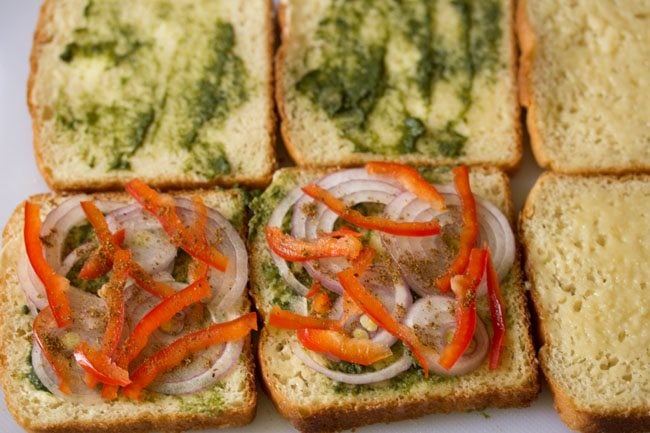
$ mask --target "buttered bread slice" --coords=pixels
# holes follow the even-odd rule
[[[650,92],[650,81],[647,77],[650,69],[650,4],[646,1],[619,2],[614,0],[565,2],[556,0],[531,0],[518,2],[517,27],[521,50],[520,75],[521,103],[528,108],[527,123],[533,150],[538,163],[555,171],[578,174],[650,171],[650,102],[647,96]]]
[[[270,0],[200,0],[130,2],[122,0],[45,0],[35,34],[31,58],[28,100],[33,123],[35,153],[39,167],[49,185],[56,189],[113,189],[137,176],[156,187],[192,187],[217,183],[225,185],[239,184],[262,185],[269,181],[275,165],[271,65],[273,41]]]
[[[487,164],[508,169],[513,168],[521,158],[521,136],[515,74],[516,65],[512,0],[458,1],[415,0],[406,2],[357,0],[350,1],[324,0],[311,1],[283,0],[280,4],[279,17],[282,30],[282,43],[276,61],[276,97],[282,121],[282,135],[290,154],[299,165],[318,166],[349,166],[380,159],[426,165],[457,164]]]
[[[612,177],[575,177],[547,173],[542,176],[531,192],[521,216],[521,230],[526,256],[526,269],[532,284],[532,296],[539,320],[543,344],[539,353],[541,365],[555,397],[555,404],[563,420],[573,429],[585,432],[617,432],[646,431],[650,429],[650,374],[647,369],[650,359],[650,267],[650,176]]]

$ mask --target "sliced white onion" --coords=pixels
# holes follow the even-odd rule
[[[61,342],[62,347],[73,346],[78,342],[85,341],[95,347],[99,347],[106,324],[106,306],[101,298],[72,287],[68,293],[73,315],[73,324],[63,329],[53,328],[48,330],[48,338],[54,338]],[[70,360],[69,386],[71,390],[71,395],[63,394],[59,389],[60,381],[34,338],[34,343],[32,349],[32,364],[36,374],[46,388],[55,395],[68,400],[92,403],[98,403],[102,402],[101,396],[97,390],[89,389],[83,380],[85,373],[74,361]],[[68,348],[69,354],[72,358],[72,348]]]
[[[409,311],[405,320],[406,325],[416,330],[421,342],[427,346],[432,347],[438,354],[445,345],[445,333],[456,328],[454,312],[455,299],[444,296],[434,296],[424,297],[415,302]],[[475,347],[462,355],[449,371],[439,365],[439,355],[427,355],[429,370],[440,375],[450,376],[466,374],[478,368],[486,357],[489,347],[489,338],[483,322],[477,317],[476,328],[474,337]],[[422,338],[425,333],[427,338]]]
[[[412,364],[411,358],[404,352],[400,358],[383,369],[372,372],[357,374],[350,374],[330,369],[324,366],[317,361],[297,342],[292,345],[293,352],[306,366],[338,382],[360,385],[379,382],[387,380],[409,369]]]
[[[223,377],[229,373],[239,360],[243,347],[243,341],[226,343],[221,355],[211,366],[195,376],[184,380],[179,378],[176,370],[171,371],[159,376],[148,388],[154,391],[171,395],[194,393],[211,386]],[[195,362],[201,362],[205,359],[198,355]]]
[[[402,191],[399,186],[383,178],[367,174],[366,169],[351,169],[330,174],[317,182],[318,186],[328,191],[351,207],[361,203],[372,203],[385,205],[393,200]],[[292,222],[292,235],[300,239],[315,240],[322,233],[332,232],[339,216],[323,204],[315,201],[304,194],[294,207]],[[312,278],[316,279],[325,287],[337,293],[342,293],[343,289],[335,274],[351,266],[346,258],[329,258],[319,260],[309,261],[304,263],[305,268]],[[309,207],[312,211],[306,211]]]
[[[62,254],[65,239],[69,231],[77,225],[84,223],[86,216],[80,203],[91,198],[84,195],[71,197],[54,209],[45,217],[41,231],[41,238],[45,239],[44,246],[44,253],[48,262],[57,273],[61,273],[63,259]],[[99,210],[104,213],[108,213],[115,209],[124,206],[124,203],[109,201],[96,200],[95,203]]]
[[[400,268],[402,274],[413,290],[423,296],[436,293],[435,279],[445,271],[453,258],[450,250],[443,240],[443,234],[425,237],[408,237],[389,235],[381,233],[381,237],[386,249]],[[490,247],[495,267],[500,278],[504,278],[514,263],[515,249],[514,235],[507,219],[494,205],[476,196],[477,211],[479,222],[479,238],[476,245],[480,246],[486,241]],[[460,210],[460,200],[451,186],[436,186],[444,197],[450,210],[443,213],[434,210],[426,203],[420,200],[410,192],[403,192],[385,207],[385,215],[391,219],[405,221],[425,221],[436,217],[440,220],[443,232],[448,231],[454,235],[460,232],[462,224]]]
[[[18,263],[17,274],[22,288],[30,304],[30,311],[35,314],[37,310],[41,310],[47,306],[48,302],[44,286],[31,267],[28,257],[25,252],[21,257]]]
[[[72,394],[66,394],[59,390],[60,381],[54,370],[45,357],[43,352],[38,344],[34,343],[32,346],[31,359],[34,372],[43,385],[54,395],[63,399],[70,401],[79,402],[85,404],[99,404],[104,402],[98,390],[89,388],[83,381],[84,374],[82,369],[73,362],[72,365],[71,383],[68,384]]]

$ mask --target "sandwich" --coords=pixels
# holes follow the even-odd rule
[[[253,420],[256,402],[253,362],[249,334],[258,324],[247,297],[248,259],[242,233],[244,226],[244,199],[240,190],[180,192],[171,196],[158,193],[137,178],[127,184],[128,194],[66,195],[44,194],[31,197],[17,208],[4,230],[0,272],[0,312],[0,378],[9,411],[22,427],[33,432],[54,432],[182,430],[243,425]]]
[[[421,416],[430,413],[481,409],[487,407],[525,407],[537,396],[539,385],[522,278],[511,224],[513,212],[505,175],[496,169],[476,169],[469,174],[466,167],[417,170],[397,163],[372,162],[361,168],[342,170],[288,168],[277,171],[270,186],[252,202],[253,215],[249,225],[249,250],[251,254],[251,292],[265,325],[260,334],[258,358],[263,382],[278,411],[303,432],[327,432]]]

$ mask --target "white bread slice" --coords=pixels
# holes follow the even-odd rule
[[[526,120],[534,154],[539,164],[554,171],[577,174],[650,171],[650,102],[646,96],[650,93],[650,82],[647,77],[650,66],[650,5],[646,2],[618,2],[614,0],[565,2],[557,0],[520,0],[517,13],[517,31],[521,49],[520,72],[520,103],[528,109]]]
[[[650,430],[650,374],[647,369],[650,359],[650,271],[648,265],[650,258],[650,176],[641,175],[618,178],[573,176],[545,173],[533,188],[521,214],[520,227],[526,258],[526,271],[532,286],[532,297],[538,318],[542,344],[539,355],[541,365],[555,398],[555,405],[562,419],[570,428],[585,432],[637,432]]]
[[[56,190],[112,190],[136,176],[153,186],[164,188],[190,188],[215,184],[232,185],[237,183],[260,186],[267,184],[275,167],[274,145],[275,125],[272,91],[272,61],[274,41],[271,0],[200,0],[129,2],[122,0],[44,0],[34,37],[28,91],[28,101],[33,125],[34,147],[38,166],[49,185]]]
[[[134,402],[124,398],[96,405],[87,405],[63,400],[47,392],[37,390],[27,376],[32,368],[28,361],[31,352],[33,315],[25,314],[26,298],[16,275],[17,263],[24,250],[23,241],[23,203],[11,216],[3,233],[3,246],[0,258],[0,365],[0,379],[9,411],[19,424],[31,432],[55,433],[117,432],[180,431],[193,429],[238,426],[250,423],[254,417],[257,398],[255,388],[253,355],[248,341],[239,362],[230,373],[211,388],[195,394],[176,396],[149,393],[142,401]],[[199,191],[207,205],[216,209],[231,221],[238,229],[243,231],[245,210],[243,196],[238,189],[223,191]],[[29,198],[42,206],[42,218],[54,206],[64,199],[66,195],[43,194]],[[93,197],[121,201],[128,201],[125,193],[100,193]],[[247,299],[243,308],[248,311],[250,304]]]
[[[488,407],[520,407],[529,405],[539,391],[537,365],[529,328],[529,319],[520,267],[518,261],[501,285],[507,307],[507,341],[501,366],[495,371],[488,370],[486,363],[472,373],[460,377],[446,378],[433,374],[425,381],[419,370],[411,369],[386,383],[352,386],[338,383],[306,367],[293,353],[291,345],[297,342],[294,333],[267,326],[262,330],[259,340],[259,363],[263,382],[278,411],[302,432],[331,432],[376,423],[418,417],[429,413],[473,410]],[[289,303],[295,294],[273,272],[274,266],[266,245],[264,230],[271,212],[288,190],[321,177],[327,171],[321,170],[288,168],[279,170],[269,188],[252,203],[254,214],[250,222],[249,248],[251,260],[251,289],[258,311],[266,318],[273,304]],[[513,210],[508,185],[508,178],[500,171],[492,169],[474,169],[471,174],[472,189],[479,195],[495,203],[513,221]],[[447,168],[429,170],[429,180],[447,184],[452,180]],[[484,298],[479,303],[479,313],[489,329],[489,315]]]
[[[282,123],[281,130],[283,140],[292,158],[301,166],[350,166],[381,159],[421,165],[470,164],[492,165],[510,170],[517,166],[522,156],[520,110],[517,100],[516,71],[516,46],[514,32],[514,0],[489,0],[480,2],[419,0],[406,2],[370,1],[341,2],[330,0],[281,0],[279,10],[282,43],[276,59],[276,99]],[[341,112],[332,117],[321,107],[341,96],[340,89],[329,94],[323,93],[324,84],[320,85],[321,106],[313,102],[308,93],[297,90],[297,86],[308,72],[316,70],[326,64],[352,63],[328,77],[343,86],[368,86],[367,91],[381,94],[367,118],[366,127],[345,132],[341,124],[347,122]],[[358,65],[348,58],[354,52],[370,51],[372,46],[385,47],[385,60]],[[469,79],[467,51],[474,57],[475,78],[469,91],[471,104],[465,116],[461,115],[465,107],[462,96]],[[345,31],[338,15],[352,27],[362,19],[361,30]],[[463,32],[463,18],[474,23],[468,40]],[[422,134],[415,143],[405,144],[408,132]],[[344,42],[334,55],[328,54],[337,38]],[[447,122],[461,119],[452,129],[459,134],[445,132]],[[372,69],[384,72],[384,80],[372,75]],[[399,146],[415,146],[416,151],[403,152]],[[405,124],[409,116],[423,123]],[[337,27],[320,36],[326,25]],[[371,95],[363,99],[359,106],[373,99]],[[467,138],[463,146],[461,136]]]

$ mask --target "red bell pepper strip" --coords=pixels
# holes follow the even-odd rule
[[[129,273],[129,268],[131,260],[131,255],[130,251],[121,249],[116,252],[114,257],[113,272],[110,279],[107,284],[102,287],[98,294],[106,301],[108,309],[108,320],[105,332],[102,341],[101,352],[109,357],[113,355],[121,337],[125,318],[125,308],[124,289]]]
[[[414,168],[402,164],[389,162],[371,162],[366,164],[365,168],[369,174],[387,175],[395,179],[408,191],[412,193],[422,200],[430,204],[433,209],[441,211],[446,209],[444,198],[436,188],[424,179],[420,173]]]
[[[133,331],[124,344],[122,350],[119,354],[118,358],[118,365],[126,367],[140,352],[146,345],[151,334],[162,325],[172,319],[174,315],[181,311],[188,306],[194,304],[202,299],[210,297],[211,293],[210,287],[205,279],[200,279],[161,302],[142,318],[136,325]]]
[[[488,249],[487,276],[487,288],[491,319],[493,331],[493,335],[491,343],[489,362],[489,368],[493,370],[498,368],[505,341],[506,324],[505,321],[505,304],[500,292],[498,276],[494,268],[489,250]]]
[[[451,264],[447,272],[436,280],[437,287],[443,292],[447,292],[450,287],[450,281],[453,276],[465,273],[469,260],[469,255],[477,240],[479,229],[477,215],[475,198],[471,190],[469,178],[469,169],[465,166],[458,166],[452,170],[454,177],[455,186],[461,200],[463,225],[459,242],[459,252]]]
[[[91,254],[86,261],[79,273],[79,277],[83,279],[92,279],[100,277],[104,275],[110,271],[112,267],[112,254],[107,254],[105,246],[99,245]],[[123,244],[126,233],[125,228],[113,233],[111,245],[120,246]]]
[[[24,239],[26,250],[30,263],[36,274],[44,285],[49,305],[57,326],[61,328],[65,327],[71,324],[73,320],[72,315],[72,311],[67,294],[70,284],[68,280],[62,276],[58,275],[55,270],[51,267],[45,258],[43,251],[43,245],[40,237],[41,225],[39,205],[27,201],[25,204]]]
[[[412,329],[398,322],[393,318],[380,301],[369,292],[358,280],[355,275],[355,270],[352,267],[337,274],[339,280],[345,291],[365,313],[376,323],[390,333],[404,342],[410,349],[420,364],[424,371],[425,377],[428,377],[428,364],[426,355],[433,351],[421,343]]]
[[[310,312],[317,314],[324,314],[330,312],[332,306],[331,301],[328,295],[323,291],[321,291],[316,294],[312,300],[311,308]]]
[[[307,298],[312,298],[317,295],[316,294],[320,292],[322,287],[319,281],[314,279],[311,285],[309,290],[305,296]]]
[[[313,241],[307,241],[295,238],[287,234],[283,233],[279,227],[269,227],[267,226],[265,230],[266,239],[272,251],[280,257],[286,260],[294,262],[301,262],[318,259],[336,257],[347,257],[353,259],[358,255],[362,248],[362,242],[356,237],[346,235],[338,238],[332,237],[320,237]]]
[[[81,205],[88,220],[95,230],[100,244],[100,255],[105,257],[104,262],[112,262],[115,252],[121,249],[120,230],[114,235],[111,233],[103,213],[99,210],[93,202],[82,202]],[[156,296],[164,299],[174,294],[175,290],[163,283],[157,282],[135,261],[131,259],[129,269],[129,274],[135,281],[138,286]],[[89,268],[88,273],[93,276],[95,265],[88,264],[88,260],[80,272],[80,276],[84,272],[87,265]],[[101,264],[98,266],[105,266]]]
[[[128,371],[116,365],[106,354],[101,351],[97,351],[85,342],[81,342],[76,348],[74,352],[74,357],[76,361],[93,380],[89,385],[94,388],[95,380],[108,385],[121,386],[127,386],[130,382]]]
[[[171,197],[158,193],[139,179],[134,179],[125,185],[125,190],[148,211],[158,219],[173,243],[187,252],[188,254],[221,271],[225,271],[228,264],[228,258],[212,246],[205,242],[201,242],[201,236],[197,236],[196,230],[187,229],[175,211],[176,206],[174,201]]]
[[[159,375],[173,368],[179,364],[191,354],[216,344],[239,340],[246,336],[253,330],[257,330],[257,313],[251,312],[232,321],[214,324],[202,330],[187,335],[177,340],[170,345],[160,350],[147,359],[132,373],[131,378],[132,383],[123,389],[123,395],[132,399],[139,399],[141,391]]]
[[[451,285],[452,289],[456,295],[456,328],[451,342],[445,346],[439,359],[439,364],[446,369],[451,369],[456,362],[468,348],[474,336],[476,325],[476,312],[475,291],[471,279],[464,275],[457,275],[452,278]]]
[[[303,192],[318,201],[324,204],[335,213],[345,220],[359,227],[376,230],[391,234],[405,236],[428,236],[440,233],[440,224],[436,219],[426,222],[399,222],[390,220],[380,216],[366,216],[348,206],[342,201],[326,190],[312,183],[302,188]]]
[[[312,284],[308,293],[304,296],[312,300],[311,308],[310,312],[318,314],[323,314],[329,312],[331,309],[331,301],[327,293],[323,290],[321,285],[318,280],[313,280]]]
[[[452,289],[456,295],[456,329],[451,341],[445,347],[442,352],[440,359],[440,365],[447,369],[451,368],[469,347],[474,336],[476,324],[476,291],[486,271],[487,259],[487,249],[473,248],[470,253],[469,261],[465,275],[455,276],[452,280]]]
[[[379,344],[367,339],[352,338],[339,331],[312,329],[302,329],[297,331],[297,336],[303,347],[316,352],[325,353],[346,361],[367,366],[391,356],[392,352],[388,346]]]
[[[305,316],[299,315],[290,311],[280,309],[277,305],[272,308],[269,318],[269,325],[282,329],[294,330],[305,329],[336,330],[340,330],[340,326],[338,321],[329,319]]]
[[[343,226],[338,230],[330,232],[321,233],[320,236],[323,237],[342,237],[346,236],[361,237],[363,236],[363,234],[357,231],[351,229],[347,227]]]
[[[49,330],[55,328],[56,322],[49,306],[39,312],[34,321],[33,328],[34,339],[42,350],[46,359],[52,367],[56,375],[60,381],[59,390],[65,394],[72,394],[69,386],[70,380],[70,371],[69,360],[61,350],[59,342],[54,338],[50,338],[47,334]]]
[[[371,246],[367,246],[362,249],[359,255],[356,259],[352,261],[352,267],[355,271],[355,275],[359,276],[363,274],[372,264],[376,254],[375,250]]]
[[[201,300],[210,296],[210,287],[206,279],[199,279],[180,291],[170,297],[165,299],[144,316],[136,325],[131,334],[118,352],[116,358],[116,363],[120,368],[128,369],[129,364],[133,361],[147,344],[151,334],[162,325],[172,319],[173,316],[187,307]],[[104,386],[102,390],[102,397],[106,399],[113,399],[117,397],[117,388],[110,386]]]

